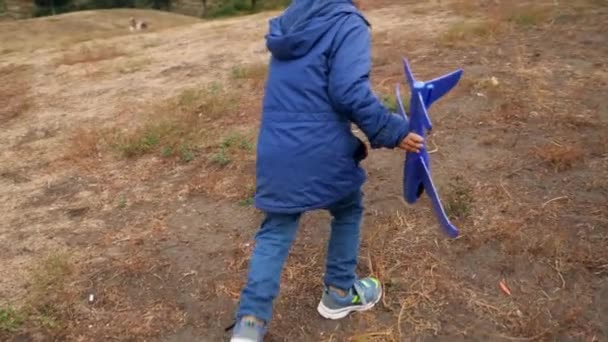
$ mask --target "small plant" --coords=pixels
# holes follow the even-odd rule
[[[142,155],[151,152],[154,147],[159,144],[159,137],[152,132],[147,132],[140,138],[133,141],[128,141],[123,144],[119,145],[119,148],[122,152],[124,156],[128,158]]]
[[[466,219],[471,215],[474,200],[473,195],[473,190],[470,184],[468,184],[461,176],[457,176],[452,179],[448,186],[448,190],[445,201],[445,209],[448,216],[454,219]]]
[[[161,151],[161,156],[165,158],[168,158],[172,156],[173,154],[173,149],[169,146],[164,146]]]
[[[246,140],[241,140],[239,144],[239,148],[243,150],[249,151],[253,150],[253,144],[250,142]]]
[[[185,163],[191,162],[194,158],[194,154],[191,148],[186,145],[182,144],[179,150],[180,160]]]
[[[55,289],[64,286],[67,278],[71,273],[72,269],[66,254],[58,253],[54,253],[47,257],[34,271],[32,276],[33,280],[33,289],[36,291],[45,292],[51,289]]]
[[[256,186],[254,185],[248,186],[246,198],[240,200],[239,203],[242,206],[251,206],[253,205],[255,200],[253,199],[255,198]]]
[[[33,271],[31,275],[31,283],[28,302],[28,315],[31,320],[46,328],[54,329],[61,327],[61,318],[69,307],[69,283],[73,270],[72,265],[67,254],[61,253],[55,253],[50,255],[39,264]]]
[[[159,136],[153,132],[149,132],[141,139],[141,144],[147,148],[150,147],[156,146],[159,142]]]
[[[393,112],[396,112],[397,110],[398,105],[396,99],[396,97],[392,95],[388,95],[386,94],[382,96],[382,102],[386,108]]]
[[[213,96],[215,96],[219,94],[223,91],[223,88],[221,84],[216,81],[213,81],[208,87],[208,89],[209,93]]]
[[[254,203],[254,197],[252,196],[247,197],[249,198],[243,199],[238,203],[242,206],[252,206]]]
[[[150,122],[130,133],[121,133],[115,140],[119,141],[116,145],[117,149],[127,158],[141,156],[157,150],[159,144],[169,136],[174,136],[180,133],[175,123],[168,121],[160,121],[158,122]]]
[[[388,94],[384,94],[382,95],[381,96],[381,100],[385,107],[390,111],[394,113],[396,113],[400,111],[398,107],[397,98],[396,100],[396,95]],[[409,97],[406,98],[402,93],[402,98],[401,98],[405,111],[408,112],[409,110]]]
[[[124,195],[120,195],[118,199],[117,206],[117,208],[122,209],[126,207],[127,205],[127,200],[125,196]]]
[[[226,152],[226,149],[223,145],[216,153],[211,156],[210,161],[215,164],[220,165],[218,166],[224,167],[230,164],[231,163],[231,159],[229,157]]]
[[[223,141],[221,145],[222,147],[226,148],[230,148],[235,147],[241,149],[241,150],[250,151],[253,149],[253,144],[243,135],[239,133],[234,133],[229,136],[225,139]]]
[[[13,308],[9,307],[5,308],[6,307],[0,307],[0,331],[13,332],[17,330],[24,322],[24,315],[19,312]]]
[[[232,133],[221,141],[219,148],[216,153],[211,156],[210,161],[214,164],[224,167],[232,162],[232,158],[230,157],[230,153],[237,153],[239,150],[244,151],[250,151],[255,147],[249,140],[246,136],[240,133]]]

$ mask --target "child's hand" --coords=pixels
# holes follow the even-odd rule
[[[399,148],[408,152],[410,152],[419,153],[421,148],[423,147],[424,139],[424,138],[419,135],[415,133],[409,133],[403,140],[399,145],[398,148]]]

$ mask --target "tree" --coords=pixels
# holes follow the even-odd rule
[[[58,13],[62,13],[70,10],[73,6],[72,0],[35,0],[34,2],[36,6],[36,12],[37,16],[40,15],[46,15],[50,14],[54,15]]]
[[[202,0],[203,10],[202,17],[207,16],[208,12],[208,0]]]

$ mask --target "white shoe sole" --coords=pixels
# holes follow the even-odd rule
[[[347,307],[339,309],[331,309],[324,305],[322,301],[319,304],[317,308],[318,313],[324,318],[332,320],[336,320],[344,318],[353,312],[360,312],[369,310],[373,308],[381,299],[383,294],[380,288],[380,294],[376,300],[365,305]]]
[[[242,338],[233,338],[229,341],[232,342],[253,342],[254,340]]]

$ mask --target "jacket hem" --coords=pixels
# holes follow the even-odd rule
[[[328,207],[344,198],[350,194],[358,190],[361,190],[364,183],[363,181],[360,185],[353,187],[331,200],[320,204],[313,205],[301,207],[280,207],[280,208],[269,206],[260,205],[256,199],[255,206],[257,209],[267,213],[286,214],[295,214],[302,213],[310,211],[327,209]]]

